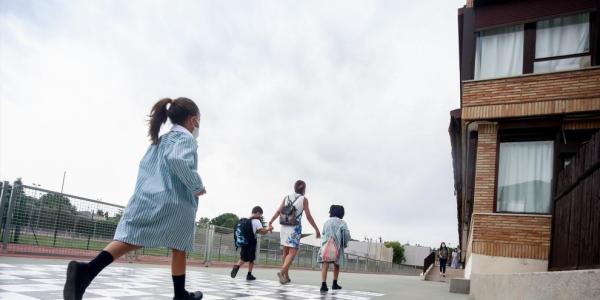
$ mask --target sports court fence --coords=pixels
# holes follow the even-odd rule
[[[0,183],[0,234],[3,254],[10,253],[52,256],[93,257],[111,241],[118,223],[125,207],[100,201],[48,190],[38,187],[24,185],[17,181],[11,184],[5,181]],[[207,264],[228,262],[232,263],[238,260],[239,254],[234,245],[233,229],[206,224],[196,223],[194,250],[187,255],[189,260]],[[346,254],[346,263],[342,270],[348,271],[418,275],[421,270],[352,254]],[[278,234],[269,234],[258,238],[257,257],[256,263],[260,265],[281,265],[282,255]],[[320,268],[317,262],[318,247],[305,244],[301,244],[293,267],[312,269]],[[170,250],[165,248],[142,248],[126,256],[131,261],[141,257],[155,259],[170,256]]]

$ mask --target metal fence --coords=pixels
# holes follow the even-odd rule
[[[12,184],[6,181],[1,183],[0,208],[0,234],[2,245],[2,253],[18,253],[50,256],[93,257],[111,241],[123,211],[124,207],[99,201],[25,185],[17,181]],[[206,264],[235,262],[240,257],[234,246],[233,229],[196,223],[194,250],[187,254],[189,260]],[[388,273],[411,275],[418,275],[421,270],[411,267],[399,265],[346,253],[345,271]],[[282,253],[278,234],[269,234],[258,238],[257,257],[256,263],[260,265],[281,265]],[[319,268],[317,261],[318,247],[301,244],[294,263],[294,267],[313,269]],[[128,259],[158,260],[170,256],[170,250],[165,248],[142,248],[128,255]]]

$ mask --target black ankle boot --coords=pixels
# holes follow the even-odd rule
[[[338,285],[337,280],[334,280],[332,285],[332,289],[334,290],[338,290],[342,289],[342,287]]]
[[[253,276],[249,271],[246,277],[246,280],[251,281],[256,280],[256,278],[257,277]]]
[[[188,294],[183,297],[174,297],[173,300],[201,300],[203,297],[203,293],[199,291],[198,291],[191,293],[187,292],[187,293]]]
[[[326,282],[322,282],[322,284],[320,290],[322,292],[327,292],[329,290],[327,286]]]
[[[81,300],[84,293],[86,289],[91,282],[90,276],[87,263],[82,263],[74,261],[71,261],[68,265],[65,285],[63,291],[63,296],[65,300]]]

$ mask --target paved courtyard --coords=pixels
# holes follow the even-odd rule
[[[340,280],[343,290],[323,294],[319,293],[320,275],[315,271],[293,271],[290,274],[294,283],[283,286],[276,280],[276,269],[256,269],[254,273],[259,279],[254,282],[247,282],[245,278],[246,270],[242,269],[235,280],[228,276],[230,270],[226,268],[212,268],[190,267],[187,273],[187,287],[191,290],[203,290],[206,300],[217,299],[254,299],[258,300],[281,299],[346,299],[350,300],[387,299],[467,299],[467,295],[449,294],[447,283],[421,281],[418,277],[407,276],[341,273]],[[164,265],[120,264],[115,263],[102,272],[88,289],[84,299],[106,300],[125,299],[171,299],[173,294],[169,267]],[[53,259],[21,258],[0,256],[0,299],[61,299],[67,261]]]

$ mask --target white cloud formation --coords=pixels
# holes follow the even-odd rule
[[[458,52],[456,9],[465,1],[51,1],[0,1],[0,178],[9,181],[21,175],[26,183],[39,183],[50,189],[60,189],[63,170],[67,170],[65,192],[124,205],[133,191],[138,163],[148,145],[145,120],[151,106],[158,98],[184,96],[196,100],[203,114],[199,143],[200,171],[209,193],[201,199],[198,215],[211,217],[230,211],[245,216],[254,205],[262,205],[268,218],[297,178],[306,179],[311,207],[319,226],[326,220],[329,204],[336,203],[346,206],[347,218],[356,239],[366,236],[436,245],[443,239],[456,245],[456,208],[453,194],[449,138],[447,132],[450,110],[459,106]]]

